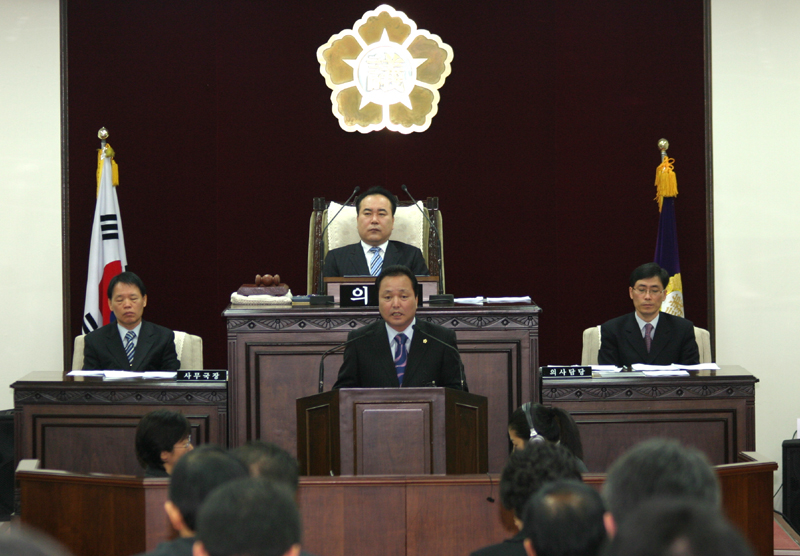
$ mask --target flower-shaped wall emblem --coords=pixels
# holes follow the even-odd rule
[[[354,25],[352,30],[345,30],[335,35],[317,50],[320,70],[331,90],[332,111],[345,131],[367,133],[385,128],[405,134],[426,131],[438,110],[439,90],[450,73],[454,51],[437,36],[417,28],[415,23],[404,14],[387,5],[382,5],[374,10],[366,12]]]

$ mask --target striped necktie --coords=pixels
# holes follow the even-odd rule
[[[134,354],[135,346],[133,341],[136,337],[135,331],[128,331],[125,336],[125,349],[126,355],[131,365],[134,358]]]
[[[407,339],[406,335],[402,333],[395,336],[395,341],[397,345],[395,353],[394,361],[396,368],[398,379],[401,386],[402,386],[404,374],[408,357],[408,352],[405,344]]]
[[[379,247],[370,247],[369,252],[374,254],[370,264],[370,274],[373,276],[378,276],[381,271],[383,261]]]

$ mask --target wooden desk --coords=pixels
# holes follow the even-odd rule
[[[39,459],[43,468],[64,470],[79,473],[99,472],[112,474],[141,475],[143,471],[136,460],[134,449],[135,430],[143,414],[158,409],[169,409],[183,413],[191,423],[193,444],[214,443],[227,446],[227,385],[223,383],[181,383],[173,381],[132,380],[116,381],[62,381],[60,372],[34,372],[13,384],[15,403],[15,455],[17,464],[21,459]]]
[[[377,308],[301,307],[227,308],[222,315],[227,319],[228,341],[228,366],[230,373],[230,443],[233,448],[253,439],[270,440],[296,455],[297,436],[294,400],[317,393],[319,361],[325,351],[344,342],[349,331],[374,322],[379,316]],[[419,307],[416,317],[456,330],[459,350],[463,360],[470,392],[488,397],[489,472],[501,472],[510,448],[507,436],[507,425],[512,411],[522,403],[539,398],[538,386],[534,370],[538,369],[538,331],[540,308],[534,304],[506,306],[475,306]],[[331,390],[343,358],[340,352],[325,359],[325,390]]]
[[[570,412],[578,424],[584,449],[584,461],[591,472],[603,472],[623,452],[640,441],[654,437],[672,437],[704,451],[714,465],[736,463],[738,452],[755,450],[755,385],[759,380],[740,366],[724,366],[718,371],[692,371],[689,377],[649,378],[622,373],[614,378],[570,379],[545,379],[542,386],[542,403],[560,407]]]

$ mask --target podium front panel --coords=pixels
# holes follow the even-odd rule
[[[354,408],[355,418],[355,446],[356,456],[355,475],[409,475],[433,473],[433,466],[431,444],[431,403],[356,403]]]

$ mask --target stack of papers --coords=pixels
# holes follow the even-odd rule
[[[478,304],[489,303],[493,304],[512,303],[531,303],[532,301],[530,296],[516,297],[489,297],[477,296],[479,297],[459,298],[454,299],[454,303],[471,304]]]
[[[174,380],[178,374],[174,371],[151,371],[139,372],[116,370],[73,370],[66,376],[78,376],[101,377],[105,379],[117,379],[138,378],[151,379]]]
[[[679,364],[662,365],[632,364],[633,371],[642,372],[644,376],[656,377],[667,376],[690,376],[688,371],[695,370],[718,370],[721,368],[715,363],[703,363],[695,365],[677,365]],[[591,370],[599,372],[602,375],[606,373],[612,373],[621,372],[622,368],[617,367],[613,365],[593,365]]]

